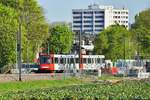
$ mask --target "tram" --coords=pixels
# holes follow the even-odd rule
[[[39,66],[39,71],[58,71],[71,70],[75,70],[79,71],[80,69],[85,70],[96,70],[102,67],[103,65],[104,67],[104,60],[105,56],[103,55],[81,55],[80,66],[79,65],[79,56],[74,54],[70,55],[60,54],[48,54],[40,53],[39,56],[38,60]]]

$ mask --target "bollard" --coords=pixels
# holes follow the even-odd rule
[[[101,77],[101,69],[98,69],[98,77]]]

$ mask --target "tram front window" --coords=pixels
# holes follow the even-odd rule
[[[40,59],[40,64],[50,64],[51,62],[50,58],[46,56],[41,56]]]

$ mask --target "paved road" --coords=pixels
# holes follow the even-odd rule
[[[32,80],[51,80],[60,79],[64,79],[70,77],[71,77],[72,74],[68,73],[45,73],[47,74],[43,73],[39,73],[41,74],[22,74],[22,79],[23,81]],[[7,82],[14,81],[18,81],[18,74],[0,74],[0,82]]]

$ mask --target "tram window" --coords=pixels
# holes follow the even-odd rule
[[[102,63],[105,63],[105,59],[101,58],[102,59]]]
[[[94,58],[91,58],[91,63],[94,63]]]
[[[65,63],[65,58],[60,58],[60,62],[61,64]]]
[[[91,58],[88,58],[88,63],[91,63]]]
[[[86,63],[86,58],[83,58],[83,63]]]
[[[95,63],[97,63],[97,58],[93,59],[95,60]]]
[[[49,62],[48,61],[49,57],[45,56],[41,56],[40,58],[40,62],[41,64],[45,64]]]
[[[51,63],[51,59],[47,59],[47,64],[50,64]]]
[[[97,63],[101,63],[101,59],[99,58],[97,58]]]
[[[79,63],[79,58],[76,58],[76,63]]]
[[[55,58],[55,63],[58,63],[58,58]]]
[[[70,58],[70,63],[74,63],[74,58]]]
[[[74,63],[74,58],[68,58],[67,61],[67,63]]]
[[[65,58],[63,58],[63,63],[65,64],[67,59]]]

